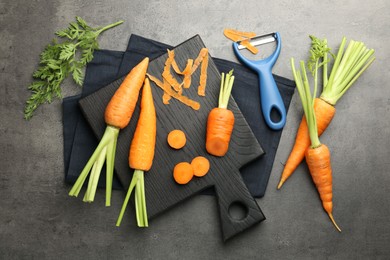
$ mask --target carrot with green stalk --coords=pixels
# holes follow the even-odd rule
[[[317,129],[319,136],[323,133],[331,122],[336,112],[335,106],[338,101],[356,81],[367,68],[372,64],[375,59],[373,49],[368,49],[363,42],[359,42],[351,40],[345,50],[346,38],[343,38],[329,77],[328,76],[328,56],[329,48],[326,39],[322,41],[311,35],[312,45],[310,52],[309,69],[313,74],[316,73],[319,67],[323,66],[323,91],[319,98],[315,98],[314,104],[314,108],[317,125]],[[303,117],[297,132],[294,146],[287,160],[277,188],[280,189],[284,183],[292,174],[305,157],[305,152],[310,143],[309,133],[306,119]],[[317,95],[314,93],[313,98]]]
[[[306,149],[305,154],[306,161],[308,165],[310,173],[321,198],[322,205],[337,230],[341,232],[341,230],[336,223],[333,216],[332,189],[332,174],[331,161],[330,159],[331,155],[328,147],[320,142],[317,127],[317,123],[314,108],[314,96],[311,95],[310,88],[306,72],[304,61],[300,61],[301,71],[296,71],[294,64],[294,60],[292,57],[291,61],[291,65],[294,77],[302,104],[308,128],[311,145]],[[317,90],[317,71],[315,71],[314,80],[315,78],[314,89],[315,94]]]
[[[140,227],[148,227],[148,221],[146,203],[144,181],[144,172],[149,171],[152,165],[155,152],[156,134],[156,113],[151,89],[149,79],[146,78],[142,92],[141,107],[140,115],[130,148],[129,157],[129,167],[135,170],[126,196],[116,224],[116,226],[120,226],[121,222],[131,194],[135,188],[135,205],[137,224]]]
[[[234,125],[235,120],[233,112],[227,108],[235,77],[233,74],[233,69],[227,74],[222,73],[219,96],[218,107],[212,109],[209,113],[207,121],[206,134],[206,148],[207,152],[215,156],[222,157],[227,153]]]
[[[138,99],[139,93],[145,79],[147,69],[150,59],[146,58],[131,70],[119,87],[107,105],[104,116],[107,126],[99,144],[85,166],[69,193],[70,196],[75,196],[77,197],[90,171],[91,173],[89,179],[88,186],[83,201],[86,202],[93,202],[95,196],[100,173],[104,163],[106,160],[106,205],[110,207],[115,156],[117,140],[120,130],[126,127],[130,121]]]

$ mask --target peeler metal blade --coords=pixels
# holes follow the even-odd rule
[[[247,40],[242,40],[237,42],[238,44],[238,48],[239,50],[246,49],[246,46],[241,44],[242,41],[249,41],[253,46],[257,46],[269,43],[276,41],[276,34],[274,33],[268,33],[270,34],[261,35],[246,39]]]

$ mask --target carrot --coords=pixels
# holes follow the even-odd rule
[[[206,131],[206,148],[207,152],[215,156],[224,156],[228,150],[235,119],[232,111],[227,109],[228,103],[230,96],[234,80],[233,71],[232,69],[226,76],[222,73],[221,87],[220,92],[218,106],[217,108],[213,108],[208,115]]]
[[[180,149],[184,147],[186,143],[186,136],[184,132],[180,130],[176,129],[170,132],[167,137],[167,141],[170,146],[175,149]]]
[[[308,128],[310,140],[310,147],[306,148],[305,155],[306,160],[311,175],[321,199],[323,207],[337,230],[341,232],[341,230],[336,223],[332,213],[333,209],[332,196],[333,198],[332,187],[332,180],[331,155],[328,147],[320,142],[317,128],[317,124],[314,109],[314,100],[310,92],[310,88],[306,73],[305,64],[302,60],[300,63],[301,67],[301,72],[295,70],[294,61],[292,57],[291,64],[294,78],[302,104]],[[315,78],[314,93],[317,91],[317,73],[315,73],[314,78]]]
[[[305,153],[306,149],[310,146],[310,139],[307,124],[305,117],[303,117],[297,132],[294,145],[289,157],[288,158],[284,168],[282,174],[280,181],[278,185],[278,189],[280,189],[286,180],[292,175],[295,170],[305,157]],[[335,107],[326,102],[322,99],[316,98],[314,102],[314,108],[317,124],[318,130],[318,134],[320,137],[330,123],[336,111]]]
[[[144,172],[151,169],[155,152],[156,134],[156,113],[151,89],[149,79],[146,78],[142,92],[141,107],[141,111],[135,132],[131,144],[129,154],[129,164],[130,168],[135,169],[134,174],[117,221],[116,226],[120,226],[126,208],[131,194],[135,187],[135,206],[137,223],[139,227],[147,227],[148,223],[145,194],[144,179]]]
[[[198,177],[202,177],[206,175],[208,172],[210,168],[210,164],[209,160],[205,157],[201,156],[197,156],[191,161],[191,165],[193,169],[193,174]]]
[[[88,202],[93,202],[96,191],[100,173],[105,161],[106,161],[106,206],[110,206],[114,165],[117,140],[119,131],[127,126],[131,118],[138,99],[139,91],[144,81],[147,69],[150,60],[146,58],[131,70],[119,87],[107,105],[104,116],[107,126],[99,144],[85,166],[69,193],[70,196],[75,196],[77,197],[90,171],[91,173],[87,189],[83,201]]]
[[[371,56],[374,54],[374,50],[366,48],[363,42],[350,41],[344,53],[344,49],[346,42],[345,36],[341,43],[329,78],[327,73],[328,59],[327,54],[330,50],[326,40],[320,40],[314,36],[310,36],[312,40],[311,54],[308,65],[309,68],[313,74],[317,73],[318,68],[323,65],[323,80],[324,88],[320,97],[315,99],[314,110],[318,129],[317,129],[319,136],[323,133],[331,122],[336,112],[335,106],[337,102],[346,92],[360,76],[372,63],[376,58]],[[292,174],[304,158],[306,149],[310,144],[310,138],[308,133],[306,121],[303,117],[296,135],[295,143],[291,152],[287,160],[278,185],[279,190],[284,183]],[[320,64],[321,57],[324,61]]]
[[[179,184],[187,184],[192,179],[194,175],[194,171],[193,168],[190,163],[186,162],[181,162],[177,164],[176,164],[173,171],[173,177],[175,181]]]

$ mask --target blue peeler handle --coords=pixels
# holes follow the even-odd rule
[[[262,110],[264,118],[267,124],[271,129],[275,130],[279,130],[283,128],[286,122],[286,110],[282,99],[272,74],[272,69],[280,53],[281,47],[281,41],[280,36],[278,32],[273,35],[276,39],[277,45],[275,51],[268,57],[264,59],[258,60],[252,60],[248,59],[242,55],[238,48],[238,43],[236,42],[233,43],[233,48],[236,55],[241,62],[251,69],[258,73],[260,86],[260,97]],[[280,117],[280,121],[276,122],[272,121],[271,116],[271,112],[273,109],[279,112]]]

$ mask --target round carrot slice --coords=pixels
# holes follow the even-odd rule
[[[179,184],[187,184],[193,178],[194,172],[192,167],[190,163],[186,162],[180,162],[182,163],[178,163],[174,168],[173,173],[174,180]]]
[[[208,159],[207,158],[202,156],[197,156],[199,157],[196,157],[192,160],[191,165],[193,169],[194,173],[194,175],[198,177],[202,177],[206,175],[208,172],[210,168],[210,164]]]
[[[168,143],[172,148],[176,149],[180,149],[184,147],[186,143],[186,137],[184,132],[180,130],[176,129],[174,130],[172,130],[168,135],[167,139]]]

